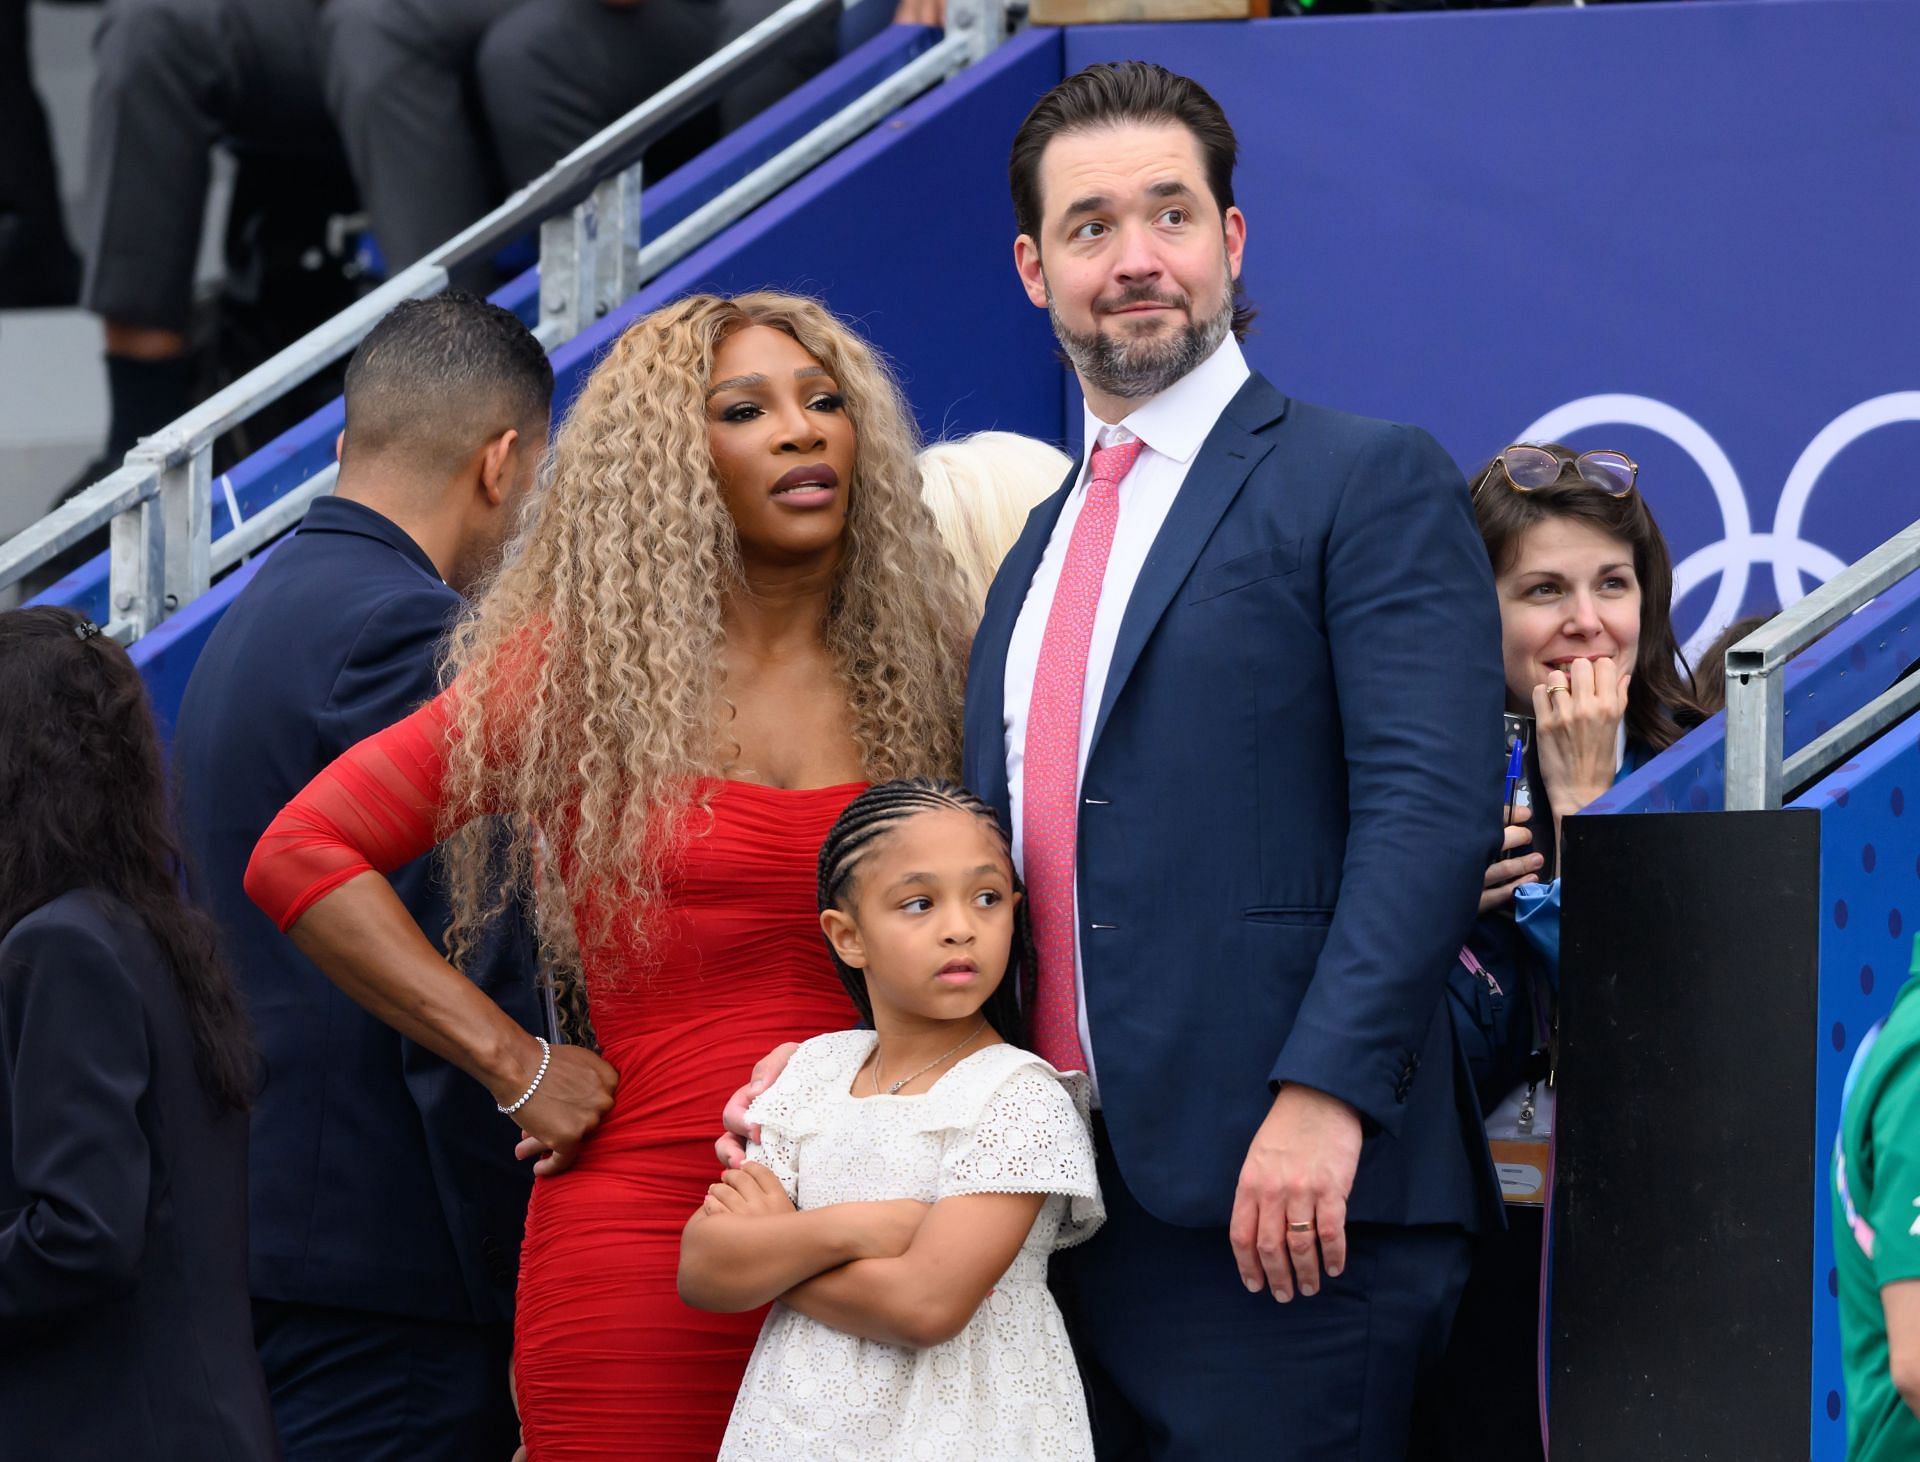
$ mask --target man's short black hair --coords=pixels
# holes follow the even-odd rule
[[[1169,123],[1183,126],[1193,134],[1204,162],[1210,191],[1222,215],[1234,205],[1233,174],[1237,158],[1237,139],[1219,103],[1198,83],[1151,62],[1093,63],[1054,86],[1034,106],[1015,136],[1008,169],[1017,227],[1038,243],[1043,213],[1039,175],[1042,153],[1056,136],[1130,123]]]
[[[1125,61],[1089,65],[1055,85],[1037,102],[1015,135],[1009,162],[1009,178],[1017,229],[1040,246],[1044,207],[1040,179],[1041,158],[1050,142],[1058,136],[1132,123],[1182,125],[1193,135],[1203,163],[1209,190],[1223,219],[1234,205],[1233,176],[1237,160],[1237,138],[1220,104],[1198,82],[1150,62]],[[1256,310],[1237,286],[1232,331],[1244,340]]]
[[[428,471],[448,469],[506,430],[544,433],[550,417],[555,378],[543,347],[514,314],[465,291],[451,290],[433,297],[400,303],[375,326],[350,359],[345,382],[346,431],[342,466],[365,456],[394,456]]]

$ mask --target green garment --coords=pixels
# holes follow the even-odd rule
[[[1920,1457],[1920,1419],[1907,1406],[1892,1381],[1880,1288],[1893,1282],[1920,1279],[1920,979],[1909,979],[1886,1020],[1864,1041],[1849,1073],[1833,1172],[1834,1233],[1850,1462],[1911,1462]],[[1920,974],[1920,941],[1916,941],[1915,967]]]

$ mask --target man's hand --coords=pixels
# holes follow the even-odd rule
[[[752,1100],[777,1080],[799,1045],[789,1041],[777,1047],[753,1066],[749,1082],[735,1091],[723,1110],[723,1134],[715,1143],[716,1157],[726,1169],[738,1169],[745,1160],[745,1142],[759,1140],[760,1134],[757,1125],[747,1123],[746,1110]]]
[[[537,1175],[550,1176],[571,1166],[583,1141],[610,1108],[619,1075],[611,1065],[584,1047],[554,1044],[547,1072],[533,1095],[515,1115],[522,1126],[522,1140],[515,1147],[516,1158],[538,1157],[533,1169]],[[537,1055],[525,1078],[530,1082],[537,1067]],[[503,1100],[510,1102],[526,1089],[524,1085]]]
[[[1531,818],[1531,808],[1522,806],[1513,808],[1512,821],[1504,830],[1502,858],[1487,867],[1479,903],[1479,912],[1484,915],[1511,902],[1515,888],[1523,884],[1536,883],[1544,861],[1543,856],[1530,850],[1532,833],[1524,824]]]
[[[1249,1292],[1268,1288],[1278,1302],[1289,1302],[1296,1293],[1312,1296],[1320,1289],[1322,1269],[1330,1278],[1343,1272],[1346,1256],[1346,1209],[1363,1139],[1358,1114],[1341,1100],[1307,1087],[1283,1085],[1252,1143],[1238,1181],[1229,1234],[1237,1266]]]

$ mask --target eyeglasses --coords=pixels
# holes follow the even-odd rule
[[[1525,445],[1511,445],[1494,458],[1509,487],[1517,492],[1528,493],[1550,486],[1560,478],[1566,465],[1559,457],[1544,448]],[[1623,453],[1610,450],[1594,450],[1581,453],[1573,459],[1572,465],[1584,483],[1610,496],[1623,497],[1633,491],[1637,480],[1638,465]]]

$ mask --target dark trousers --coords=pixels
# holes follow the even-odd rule
[[[1507,1229],[1481,1236],[1451,1334],[1440,1377],[1435,1422],[1416,1454],[1420,1462],[1543,1462],[1538,1413],[1537,1356],[1542,1226],[1540,1209],[1509,1206]]]
[[[329,0],[321,17],[326,95],[389,267],[401,268],[451,238],[514,188],[523,184],[777,8],[781,0],[647,0],[641,5],[613,6],[602,0]],[[720,122],[734,126],[834,59],[835,17],[829,13],[784,43],[769,62],[729,86]],[[649,152],[648,165],[683,159],[688,145],[673,153]]]
[[[1086,1244],[1054,1255],[1051,1274],[1087,1385],[1097,1454],[1105,1462],[1219,1462],[1230,1457],[1275,1462],[1405,1462],[1418,1390],[1437,1366],[1469,1263],[1469,1237],[1459,1229],[1350,1225],[1348,1267],[1315,1295],[1279,1305],[1268,1293],[1249,1294],[1239,1279],[1225,1228],[1192,1229],[1165,1224],[1147,1213],[1131,1195],[1114,1163],[1103,1124],[1095,1122],[1099,1175],[1108,1213],[1107,1225]]]
[[[373,1313],[256,1299],[253,1306],[255,1339],[267,1379],[275,1425],[288,1462],[508,1462],[517,1444],[518,1432],[508,1387],[512,1327],[423,1321]]]
[[[107,0],[95,45],[98,68],[91,102],[84,304],[99,315],[129,325],[184,331],[190,315],[192,283],[209,183],[212,145],[223,140],[251,153],[299,161],[338,158],[338,146],[322,98],[317,64],[316,0]]]
[[[71,303],[75,258],[66,235],[47,120],[30,73],[28,0],[0,0],[0,308],[50,306]]]

